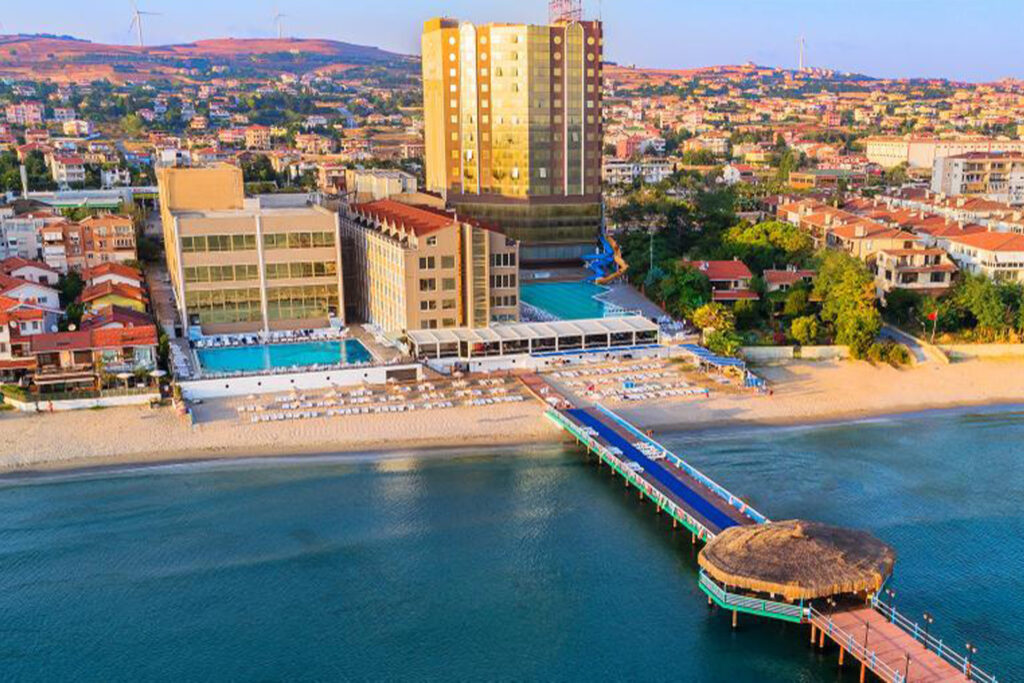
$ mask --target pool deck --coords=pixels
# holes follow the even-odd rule
[[[665,311],[649,299],[632,285],[622,282],[617,282],[605,286],[608,290],[600,295],[599,299],[627,310],[638,310],[645,318],[654,319],[667,315]]]

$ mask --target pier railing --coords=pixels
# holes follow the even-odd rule
[[[981,683],[996,683],[996,678],[975,666],[973,662],[943,642],[941,638],[936,637],[918,623],[907,618],[891,605],[879,599],[877,595],[872,597],[872,607],[890,621],[923,645],[926,649],[931,651],[957,668],[968,680],[977,681]]]
[[[676,455],[666,447],[655,440],[618,415],[599,404],[594,404],[597,409],[638,438],[658,448],[664,455],[667,460],[713,492],[749,518],[760,524],[768,522],[768,518],[764,515],[703,473]]]
[[[545,415],[557,425],[569,432],[581,443],[608,463],[613,469],[676,520],[688,528],[701,540],[708,541],[715,537],[715,533],[711,531],[635,472],[625,466],[624,462],[591,436],[585,432],[560,412],[550,408]]]
[[[835,625],[830,616],[819,611],[811,606],[808,610],[812,623],[819,628],[835,642],[852,655],[861,661],[881,679],[890,683],[904,683],[905,679],[904,674],[894,668],[878,657],[876,651],[866,647],[862,639]]]
[[[798,623],[803,621],[806,608],[801,605],[777,602],[729,593],[701,569],[698,586],[721,607],[731,610],[736,610],[755,615]]]

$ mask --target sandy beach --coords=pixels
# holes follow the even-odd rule
[[[111,465],[241,457],[273,456],[555,442],[565,437],[543,415],[544,408],[538,401],[482,407],[462,407],[438,411],[332,418],[265,424],[248,424],[224,411],[224,416],[190,426],[170,409],[122,408],[54,414],[26,415],[7,412],[0,415],[0,472],[27,471]],[[757,369],[772,382],[773,394],[761,396],[747,393],[713,392],[711,399],[612,403],[608,405],[642,427],[665,431],[759,424],[788,424],[835,421],[932,409],[1003,404],[1024,404],[1024,362],[1007,360],[973,360],[947,365],[931,363],[901,370],[859,362],[797,362]]]

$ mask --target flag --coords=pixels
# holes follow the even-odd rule
[[[927,314],[927,319],[930,321],[936,321],[938,316],[937,311],[933,311]]]

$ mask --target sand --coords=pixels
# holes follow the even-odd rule
[[[756,372],[770,381],[773,391],[772,395],[732,394],[719,393],[708,400],[637,406],[626,403],[610,406],[627,418],[654,430],[680,430],[749,424],[795,424],[858,419],[868,417],[928,410],[1004,404],[1024,404],[1024,360],[971,360],[947,365],[929,362],[910,368],[896,369],[887,365],[877,366],[861,361],[797,362],[755,368]]]
[[[566,437],[543,416],[544,406],[534,401],[477,408],[467,407],[421,412],[329,418],[279,423],[249,424],[229,415],[191,427],[171,410],[136,407],[37,415],[0,414],[0,472],[86,467],[124,463],[146,463],[223,458],[315,454],[555,442]],[[718,391],[708,400],[675,400],[658,403],[624,403],[609,405],[640,426],[663,431],[757,424],[786,424],[835,421],[931,409],[998,404],[1024,404],[1024,360],[973,360],[947,365],[928,363],[902,370],[859,362],[795,362],[757,370],[773,383],[772,396]]]

